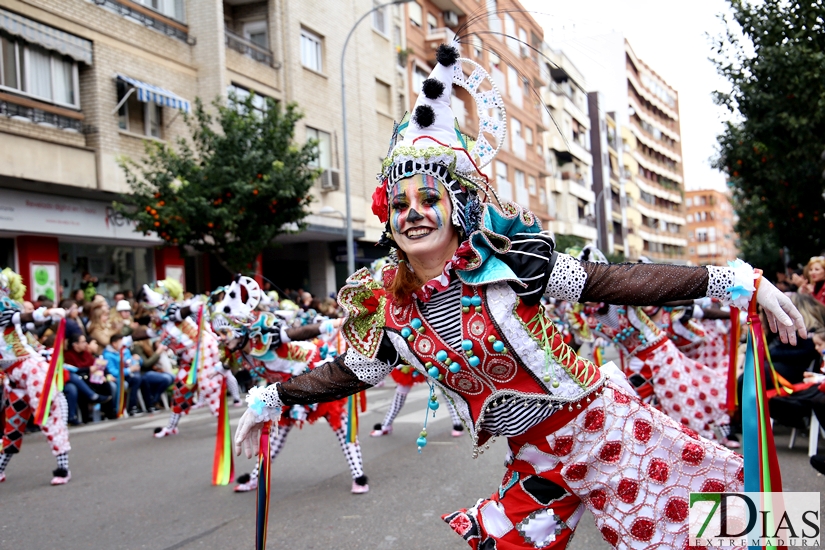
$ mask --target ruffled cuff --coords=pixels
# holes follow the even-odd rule
[[[280,417],[282,404],[281,400],[278,393],[278,383],[263,388],[259,387],[254,387],[249,390],[246,400],[248,407],[255,415],[255,419],[256,423],[267,421],[277,422]]]
[[[584,269],[581,262],[575,258],[566,254],[559,253],[557,257],[550,276],[545,294],[547,296],[571,302],[578,302],[587,280],[587,273]]]
[[[32,317],[36,324],[42,324],[46,322],[50,318],[45,315],[46,311],[46,307],[41,307],[32,312]]]
[[[707,266],[709,278],[706,296],[720,299],[724,305],[731,305],[743,310],[747,310],[756,289],[754,282],[758,276],[752,266],[739,259],[728,263],[730,267]]]

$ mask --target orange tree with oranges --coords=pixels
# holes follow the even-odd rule
[[[767,0],[763,2],[729,0],[731,10],[726,19],[727,33],[717,41],[714,58],[718,72],[732,84],[729,92],[715,94],[717,101],[733,115],[718,138],[719,152],[715,165],[727,173],[738,218],[736,230],[740,237],[740,248],[748,261],[766,269],[782,270],[781,249],[788,246],[793,264],[802,263],[825,250],[825,182],[823,178],[825,141],[825,9],[821,0],[813,2]]]
[[[146,156],[140,161],[125,160],[121,162],[131,193],[114,205],[125,217],[136,222],[137,229],[145,234],[155,234],[167,245],[211,254],[230,272],[245,271],[263,249],[271,245],[277,235],[302,229],[311,199],[310,190],[319,173],[314,165],[317,159],[317,144],[312,141],[298,145],[294,139],[295,125],[302,115],[294,104],[283,107],[269,98],[264,109],[251,95],[242,100],[232,96],[228,104],[217,99],[212,113],[198,100],[186,122],[191,132],[191,140],[180,138],[174,146],[161,142],[146,142]]]

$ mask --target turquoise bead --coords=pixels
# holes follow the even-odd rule
[[[436,354],[436,359],[439,361],[444,362],[448,357],[448,353],[444,350],[439,350]]]
[[[408,327],[404,327],[401,329],[401,333],[402,337],[406,339],[407,338],[411,335],[412,332],[410,328]]]
[[[473,296],[471,299],[471,305],[476,306],[480,306],[482,302],[481,297],[479,296]]]
[[[493,346],[494,351],[501,353],[504,349],[505,347],[503,342],[498,340],[494,342],[492,348]]]
[[[422,448],[426,446],[427,444],[427,438],[425,437],[419,437],[417,440],[417,446],[420,448]]]
[[[460,371],[461,370],[461,366],[457,363],[453,363],[448,367],[450,372],[452,373],[456,373]]]
[[[428,405],[430,409],[434,411],[438,409],[439,407],[439,402],[437,401],[430,401]]]
[[[434,366],[428,369],[428,373],[431,377],[436,378],[437,378],[440,373],[439,369]]]
[[[461,345],[463,350],[468,351],[472,350],[473,346],[473,342],[470,340],[464,339],[466,340],[463,340]]]
[[[475,356],[473,356],[468,359],[468,363],[473,367],[477,367],[479,365],[480,361],[479,357]]]
[[[473,304],[472,303],[472,298],[468,296],[462,296],[460,301],[462,306],[468,307]]]
[[[418,318],[413,318],[410,323],[410,324],[412,328],[417,330],[418,329],[422,326],[422,321]]]

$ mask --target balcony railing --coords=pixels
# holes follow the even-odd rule
[[[270,66],[277,68],[273,60],[273,53],[269,50],[242,37],[225,28],[225,43],[227,47],[247,56],[259,62],[264,63]]]
[[[188,27],[184,24],[158,13],[151,9],[130,0],[94,0],[95,4],[109,9],[120,15],[128,17],[137,21],[148,27],[153,28],[164,34],[189,43],[188,31]]]
[[[48,105],[41,105],[37,102],[23,98],[18,98],[10,94],[0,93],[0,115],[11,117],[23,117],[35,123],[46,124],[62,129],[83,132],[83,121],[84,117],[82,113]]]

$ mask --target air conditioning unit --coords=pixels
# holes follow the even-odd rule
[[[444,22],[445,26],[452,28],[458,26],[459,22],[458,16],[455,12],[451,11],[444,11],[443,14]]]
[[[321,189],[326,192],[338,190],[340,187],[340,174],[338,170],[329,168],[323,171],[319,179]]]

